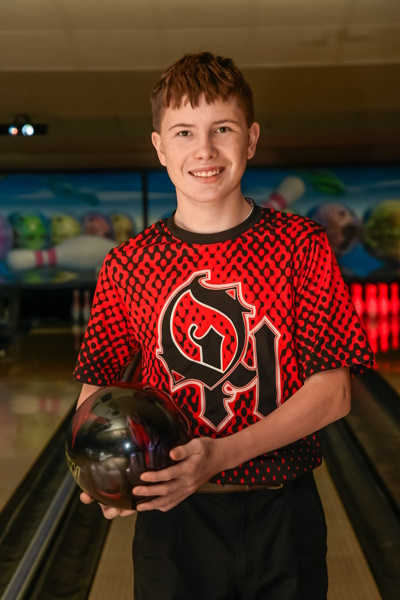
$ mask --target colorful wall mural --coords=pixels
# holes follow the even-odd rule
[[[16,173],[0,175],[0,283],[26,285],[35,284],[76,286],[81,283],[94,283],[104,257],[108,250],[141,230],[148,224],[171,214],[176,205],[174,188],[164,170],[143,172],[47,173]],[[372,167],[367,166],[320,169],[273,169],[249,168],[243,179],[243,193],[262,205],[310,217],[324,226],[346,280],[400,280],[400,166]]]
[[[140,173],[82,173],[70,174],[42,173],[38,174],[12,174],[0,176],[0,282],[26,284],[66,284],[93,283],[108,250],[144,228],[142,181]]]

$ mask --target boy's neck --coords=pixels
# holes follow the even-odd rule
[[[228,230],[235,227],[247,219],[253,210],[253,205],[242,197],[236,202],[232,204],[232,201],[219,203],[196,206],[185,204],[184,206],[180,206],[178,201],[178,207],[174,215],[174,219],[175,225],[190,232],[202,234],[210,234]]]

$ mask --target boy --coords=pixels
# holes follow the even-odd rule
[[[133,549],[135,600],[244,600],[323,600],[327,592],[325,519],[311,471],[322,462],[317,430],[347,414],[350,408],[349,374],[359,373],[373,364],[373,357],[322,227],[305,218],[260,208],[241,194],[241,180],[248,160],[254,156],[260,128],[254,120],[251,90],[233,61],[207,53],[185,55],[165,72],[152,93],[153,125],[152,142],[176,189],[177,208],[174,214],[108,253],[100,274],[90,320],[74,375],[84,383],[79,403],[100,386],[108,386],[120,380],[133,354],[141,348],[143,382],[170,393],[191,420],[196,438],[170,452],[177,464],[163,471],[143,473],[142,479],[153,486],[137,486],[132,493],[157,497],[139,505]],[[106,518],[130,513],[102,506]],[[92,500],[84,493],[83,502]]]

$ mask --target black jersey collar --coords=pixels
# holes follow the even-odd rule
[[[253,209],[249,216],[244,221],[232,228],[219,232],[208,234],[197,233],[186,230],[177,226],[174,220],[175,210],[166,222],[172,235],[182,241],[194,244],[209,244],[223,242],[229,240],[233,240],[252,227],[260,218],[262,210],[260,206],[254,204],[251,200],[247,199],[250,204],[253,203]]]

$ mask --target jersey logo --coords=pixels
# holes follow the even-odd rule
[[[261,418],[272,411],[281,402],[278,356],[278,345],[280,334],[266,316],[254,325],[256,310],[243,299],[241,282],[216,285],[210,283],[211,271],[201,271],[194,274],[170,295],[164,306],[159,322],[157,357],[163,362],[169,374],[171,391],[176,392],[183,387],[194,386],[199,391],[200,403],[200,420],[216,431],[221,431],[234,416],[233,405],[240,395],[247,392],[254,398],[253,411],[257,418]],[[254,324],[250,330],[250,321]]]

